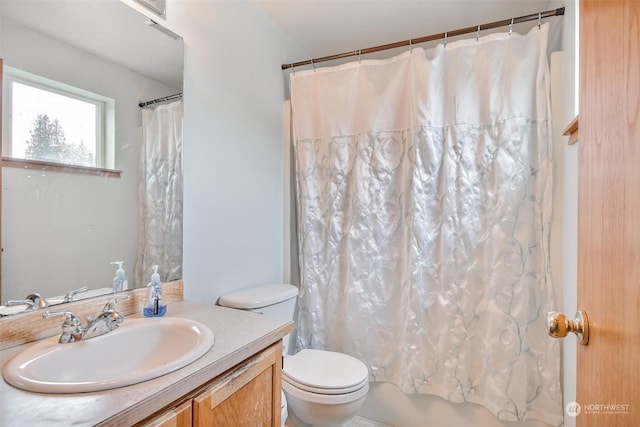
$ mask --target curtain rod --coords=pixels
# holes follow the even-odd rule
[[[535,20],[539,21],[544,18],[564,15],[566,9],[563,7],[552,10],[498,21],[431,35],[367,48],[326,56],[298,62],[285,64],[280,65],[282,70],[305,65],[313,65],[317,63],[354,56],[359,56],[370,53],[422,43],[470,33],[478,33],[483,30],[491,29],[515,24]]]
[[[137,105],[141,108],[151,105],[167,101],[169,101],[182,98],[183,93],[178,93],[176,94],[167,96],[148,101],[142,102],[141,102]]]

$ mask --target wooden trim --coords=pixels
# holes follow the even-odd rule
[[[2,157],[2,167],[8,167],[33,170],[38,170],[54,172],[80,174],[107,177],[120,178],[122,174],[122,170],[117,170],[74,165],[65,165],[52,162],[14,158],[8,157]]]
[[[569,136],[569,139],[568,144],[571,145],[575,144],[578,140],[579,120],[579,116],[576,116],[563,131],[563,135],[568,136]]]
[[[59,334],[61,330],[61,321],[59,317],[47,318],[42,318],[42,309],[9,316],[0,317],[0,350],[2,350]],[[63,305],[55,305],[45,309],[55,311],[64,309],[74,312],[79,319],[84,319],[88,317],[95,317],[102,309],[106,303],[119,296],[127,295],[131,298],[118,302],[118,309],[124,316],[141,312],[148,299],[148,288],[137,288],[116,295],[109,294],[83,300],[67,303]],[[183,300],[183,280],[178,280],[162,284],[162,294],[164,302],[168,304]]]
[[[276,361],[272,368],[273,372],[272,379],[272,422],[274,427],[281,425],[282,396],[281,392],[282,388],[282,379],[283,357],[282,351],[283,347],[282,342],[278,342],[274,345],[277,346],[276,351]]]

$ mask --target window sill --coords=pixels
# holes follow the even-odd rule
[[[123,172],[119,170],[63,164],[51,162],[4,157],[2,157],[2,167],[8,167],[24,169],[38,170],[65,173],[81,174],[86,175],[100,176],[105,177],[120,178]]]

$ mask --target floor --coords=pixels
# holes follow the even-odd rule
[[[343,427],[393,427],[386,424],[377,422],[363,417],[357,416]],[[285,427],[291,427],[290,421],[285,423]]]
[[[358,416],[353,420],[347,424],[347,427],[392,427],[385,424],[368,419],[363,417]]]

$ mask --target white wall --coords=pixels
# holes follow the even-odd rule
[[[2,271],[3,299],[21,299],[31,292],[38,292],[45,296],[63,295],[71,290],[86,286],[94,288],[111,286],[116,267],[108,262],[124,259],[128,277],[132,281],[137,243],[137,178],[141,138],[139,101],[175,93],[176,88],[171,88],[117,65],[11,22],[3,20],[1,54],[6,65],[100,94],[115,99],[115,168],[123,171],[121,179],[62,173],[3,168],[2,221],[3,266]]]
[[[280,64],[302,54],[263,13],[247,1],[191,1],[169,0],[164,24],[184,38],[185,52],[184,115],[184,160],[185,182],[184,205],[184,264],[185,298],[212,304],[225,292],[256,284],[281,281],[283,277],[282,204],[282,102],[285,92],[285,75],[280,68]]]

